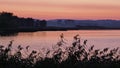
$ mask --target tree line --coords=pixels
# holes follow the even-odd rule
[[[12,30],[10,31],[17,30],[15,31],[19,30],[23,30],[36,29],[40,29],[45,28],[47,23],[46,20],[39,20],[31,18],[27,18],[19,17],[10,12],[0,12],[0,31],[7,31]]]

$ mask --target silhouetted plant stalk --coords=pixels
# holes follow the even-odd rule
[[[71,45],[67,46],[65,45],[68,45],[63,34],[61,34],[60,37],[60,41],[51,49],[41,49],[41,51],[37,52],[39,51],[34,50],[30,52],[29,50],[30,46],[26,46],[26,48],[24,48],[20,45],[18,45],[17,50],[14,52],[12,52],[13,47],[12,49],[13,40],[11,41],[10,42],[7,47],[5,47],[2,45],[0,45],[0,68],[81,68],[99,68],[119,68],[120,66],[120,51],[119,47],[111,49],[107,48],[105,48],[102,50],[98,49],[94,49],[94,45],[90,46],[92,47],[87,48],[85,47],[89,47],[87,45],[87,40],[84,40],[82,44],[80,37],[78,36],[80,35],[76,35],[73,37],[73,41]]]

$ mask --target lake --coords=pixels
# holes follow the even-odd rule
[[[113,48],[118,47],[120,47],[120,30],[72,30],[70,31],[46,31],[30,32],[21,32],[17,34],[19,35],[9,36],[0,36],[0,45],[8,45],[9,43],[9,41],[14,40],[13,47],[15,47],[15,48],[19,45],[23,45],[21,46],[26,47],[28,44],[31,48],[32,49],[38,49],[38,50],[42,48],[50,48],[55,45],[56,45],[56,44],[59,40],[60,39],[59,36],[62,32],[63,33],[65,38],[66,46],[70,46],[73,40],[73,36],[77,35],[78,34],[80,35],[81,41],[83,41],[87,39],[88,41],[87,45],[89,46],[87,47],[94,45],[95,45],[95,48],[100,49],[107,47]]]

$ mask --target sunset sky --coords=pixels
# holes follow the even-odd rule
[[[21,17],[30,17],[40,19],[115,19],[120,20],[120,0],[0,0],[0,12],[5,11],[12,12],[16,15],[20,16]]]

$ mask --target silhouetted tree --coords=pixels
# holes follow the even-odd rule
[[[17,22],[16,22],[18,18],[18,17],[13,15],[13,13],[7,12],[1,12],[0,15],[0,30],[8,30],[13,29],[18,27]]]
[[[46,27],[47,22],[45,21],[47,20],[42,20],[41,22],[40,20],[41,26],[42,27]]]
[[[34,19],[30,18],[27,18],[26,21],[26,25],[29,26],[33,27],[34,25]]]

